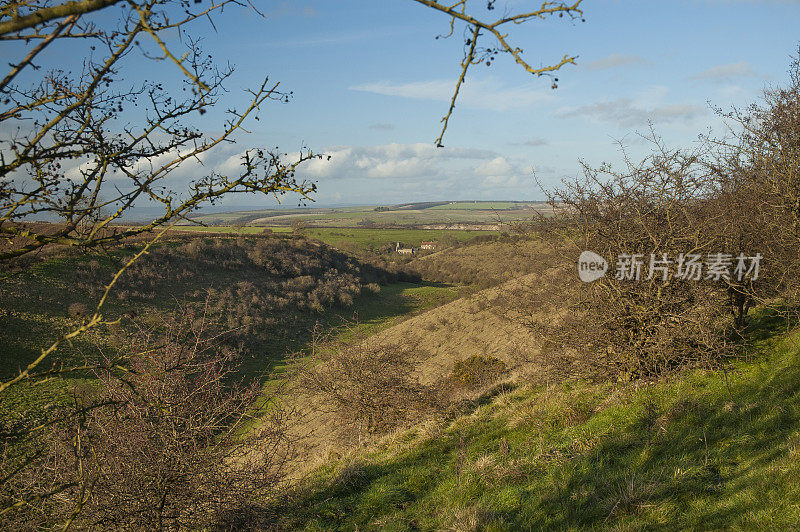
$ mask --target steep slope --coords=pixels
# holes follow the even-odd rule
[[[433,383],[449,374],[452,370],[454,363],[474,355],[495,357],[503,361],[514,373],[514,377],[524,374],[531,374],[541,369],[541,341],[525,323],[531,316],[523,314],[529,310],[527,302],[540,288],[553,282],[554,278],[562,275],[563,270],[559,269],[541,273],[532,273],[473,294],[409,319],[370,338],[369,342],[388,345],[407,343],[414,345],[420,351],[422,359],[417,371],[422,382]]]
[[[798,529],[800,521],[800,332],[762,340],[751,352],[751,361],[741,362],[727,374],[691,370],[654,385],[607,383],[593,385],[571,380],[551,385],[526,385],[501,393],[471,412],[450,421],[424,424],[386,438],[367,451],[353,451],[340,459],[330,460],[283,502],[276,505],[264,525],[284,528],[315,530],[368,530],[388,527],[394,530],[647,529]]]
[[[543,350],[540,339],[526,323],[538,311],[530,305],[530,299],[559,285],[568,277],[563,268],[554,268],[541,273],[533,273],[469,295],[410,318],[361,341],[366,349],[397,350],[406,346],[415,353],[413,375],[418,382],[434,390],[446,386],[456,364],[473,356],[497,358],[504,363],[508,371],[496,378],[508,382],[545,382],[549,373],[549,353]],[[333,456],[349,452],[353,447],[374,441],[376,435],[357,431],[337,417],[320,393],[294,392],[293,404],[300,420],[294,428],[294,434],[300,443],[299,455],[304,458],[295,471],[299,474]],[[478,389],[447,397],[447,401],[454,402],[482,391]],[[441,414],[449,406],[439,404],[438,409],[426,414],[428,419]],[[560,319],[556,313],[546,310],[549,319]],[[566,298],[568,292],[561,290],[559,296]]]

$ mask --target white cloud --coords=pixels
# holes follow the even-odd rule
[[[354,202],[374,201],[378,203],[397,201],[478,198],[538,197],[538,190],[533,179],[529,161],[510,157],[493,151],[469,148],[436,148],[431,144],[391,144],[375,146],[342,146],[324,150],[331,159],[314,160],[301,167],[298,175],[318,180],[320,194],[329,197],[333,192],[342,192]]]
[[[340,179],[353,178],[376,179],[402,179],[440,176],[446,174],[445,169],[454,165],[461,167],[475,165],[476,161],[490,160],[496,157],[497,153],[487,150],[449,147],[439,148],[427,143],[405,144],[393,143],[379,146],[340,146],[323,150],[325,157],[310,161],[302,166],[300,172],[313,178]]]
[[[630,98],[621,98],[615,100],[598,102],[572,109],[561,110],[557,115],[561,117],[584,117],[598,121],[615,123],[622,127],[629,127],[645,125],[649,122],[657,124],[663,124],[681,121],[689,121],[707,113],[707,109],[692,103],[662,104],[646,107]]]
[[[487,177],[498,176],[507,176],[513,173],[513,169],[510,163],[506,159],[505,157],[499,156],[484,162],[477,166],[475,170],[476,174]]]
[[[333,201],[390,203],[415,199],[424,200],[494,198],[537,198],[538,190],[532,180],[529,161],[512,157],[490,150],[465,147],[451,147],[437,148],[431,143],[402,144],[393,143],[373,146],[336,146],[320,151],[325,157],[307,161],[298,167],[297,178],[315,180],[320,188],[315,198],[325,202]],[[241,147],[227,146],[203,155],[202,164],[190,158],[162,183],[179,194],[185,190],[188,183],[213,171],[227,175],[234,175],[239,171],[243,152]],[[234,196],[226,199],[224,204],[230,208],[272,201],[260,196]],[[126,188],[128,184],[125,179],[116,179],[108,184]],[[287,161],[296,161],[300,153],[294,151],[283,158]],[[135,165],[143,171],[149,169],[150,163],[143,160]],[[177,151],[159,157],[159,163],[177,156]],[[151,204],[143,204],[141,208],[152,208]]]
[[[527,177],[521,177],[516,175],[512,176],[507,176],[500,175],[496,176],[489,176],[484,179],[481,184],[484,186],[495,190],[500,189],[516,189],[523,186],[531,184],[532,180]]]
[[[609,55],[589,62],[583,65],[583,68],[589,70],[603,70],[622,67],[637,66],[646,66],[652,64],[652,62],[646,58],[637,55],[613,53]]]
[[[755,77],[759,74],[755,72],[750,64],[744,61],[714,66],[707,69],[699,73],[689,77],[690,80],[699,81],[708,81],[718,83],[729,81],[746,77]]]
[[[524,108],[554,99],[550,89],[541,84],[520,86],[507,86],[494,77],[480,79],[468,79],[462,87],[458,97],[457,105],[496,111]],[[367,83],[350,86],[350,90],[360,91],[389,96],[396,96],[405,98],[449,102],[452,97],[456,82],[451,79],[442,79],[403,83],[397,83],[386,81]]]

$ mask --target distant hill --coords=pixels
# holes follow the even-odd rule
[[[384,226],[405,226],[419,224],[454,223],[488,223],[509,222],[530,220],[534,216],[536,211],[545,212],[549,210],[549,205],[540,202],[502,201],[440,201],[436,202],[413,202],[390,205],[312,208],[289,208],[254,210],[231,212],[199,213],[191,217],[195,221],[210,225],[290,226],[292,222],[300,220],[313,226],[354,227],[366,222]]]

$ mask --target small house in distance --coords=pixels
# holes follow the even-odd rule
[[[433,241],[423,241],[422,243],[421,241],[420,249],[425,250],[435,250],[437,246],[437,242]]]
[[[415,249],[413,247],[409,248],[405,248],[401,247],[401,243],[397,241],[396,246],[396,252],[399,254],[413,254],[415,253]]]

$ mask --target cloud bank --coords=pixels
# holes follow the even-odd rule
[[[528,107],[552,100],[551,90],[540,83],[518,86],[509,86],[502,83],[497,78],[490,77],[483,79],[467,79],[459,94],[458,105],[495,111],[504,111]],[[451,79],[442,79],[402,83],[382,81],[361,84],[350,86],[350,90],[403,98],[444,102],[449,102],[452,97],[456,82]]]

